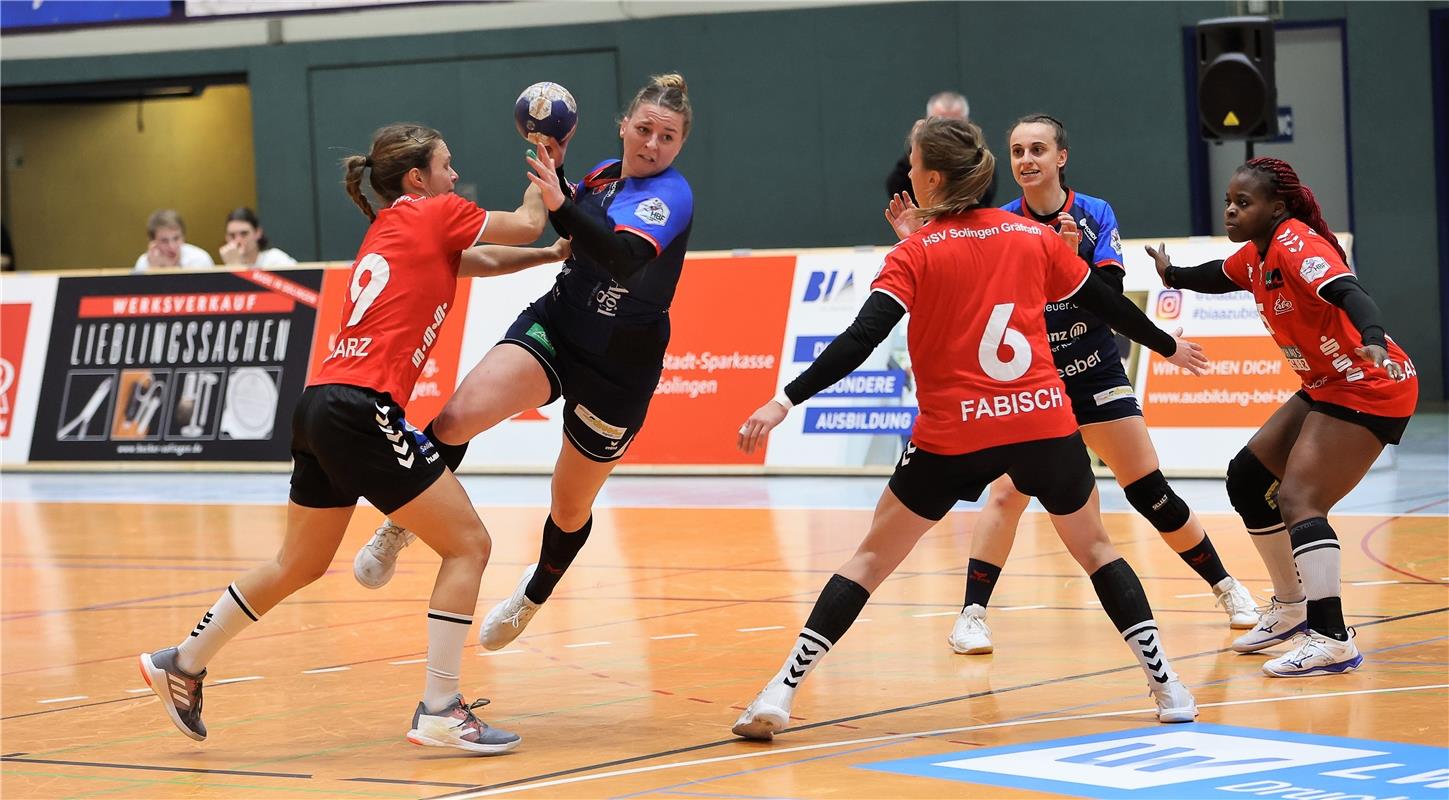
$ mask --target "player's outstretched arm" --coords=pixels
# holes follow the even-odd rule
[[[480,245],[463,251],[459,272],[459,277],[489,277],[510,274],[540,265],[557,263],[566,260],[571,254],[570,242],[566,239],[559,239],[551,246],[539,248],[492,245]]]
[[[1165,287],[1184,289],[1207,294],[1222,294],[1244,290],[1227,276],[1223,269],[1224,260],[1209,261],[1194,267],[1173,267],[1165,245],[1161,242],[1156,249],[1149,245],[1144,248],[1149,256],[1153,258],[1156,270]]]
[[[564,197],[555,165],[547,150],[538,155],[530,149],[525,159],[532,171],[526,174],[531,186],[524,192],[523,203],[513,212],[493,212],[478,242],[507,245],[527,245],[537,240],[545,228],[550,202],[555,209]]]
[[[1181,328],[1174,334],[1169,334],[1159,328],[1131,301],[1116,291],[1094,271],[1090,271],[1086,280],[1076,293],[1066,299],[1095,313],[1117,331],[1166,357],[1168,361],[1193,374],[1203,374],[1209,362],[1198,344],[1180,338]]]
[[[769,432],[784,420],[790,407],[809,398],[839,381],[861,365],[870,354],[888,335],[905,314],[905,309],[889,295],[876,291],[869,296],[851,325],[831,342],[802,374],[786,385],[779,398],[773,399],[754,412],[739,429],[737,445],[743,452],[750,453],[763,443]]]

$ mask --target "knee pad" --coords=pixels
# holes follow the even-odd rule
[[[1190,517],[1190,508],[1173,490],[1159,469],[1124,487],[1126,497],[1130,504],[1160,532],[1165,533],[1175,531],[1185,526]]]
[[[1279,478],[1269,471],[1251,451],[1244,447],[1229,463],[1226,481],[1226,490],[1231,503],[1244,522],[1250,533],[1264,533],[1276,528],[1281,528],[1284,524],[1278,505]]]

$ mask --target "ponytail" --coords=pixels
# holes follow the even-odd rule
[[[958,213],[978,205],[990,185],[995,169],[995,158],[986,146],[981,129],[973,123],[950,118],[932,117],[917,122],[910,138],[911,149],[919,150],[921,163],[925,169],[943,173],[944,184],[939,201],[931,207],[917,209],[915,214],[922,219]]]

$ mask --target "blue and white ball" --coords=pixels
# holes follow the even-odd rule
[[[530,86],[521,93],[515,104],[515,121],[519,134],[525,138],[533,134],[542,134],[563,142],[576,127],[578,115],[575,99],[566,88],[554,82],[539,82]]]

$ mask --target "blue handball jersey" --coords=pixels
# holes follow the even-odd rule
[[[1045,313],[1050,344],[1059,374],[1065,379],[1092,371],[1105,365],[1116,365],[1121,359],[1110,327],[1093,314],[1068,301],[1046,304]],[[1068,189],[1066,202],[1061,211],[1068,211],[1076,221],[1080,231],[1078,254],[1091,267],[1115,266],[1123,269],[1120,233],[1114,211],[1107,201]],[[1057,211],[1043,217],[1035,214],[1018,198],[1003,206],[1003,210],[1031,218],[1056,228]]]
[[[558,276],[553,293],[555,299],[594,318],[585,328],[608,328],[610,323],[640,324],[665,320],[681,273],[692,223],[693,201],[691,188],[681,173],[672,167],[648,178],[621,178],[618,158],[594,166],[576,188],[574,201],[581,211],[605,221],[612,229],[636,234],[654,246],[655,258],[626,280],[617,280],[587,253],[576,248]]]

